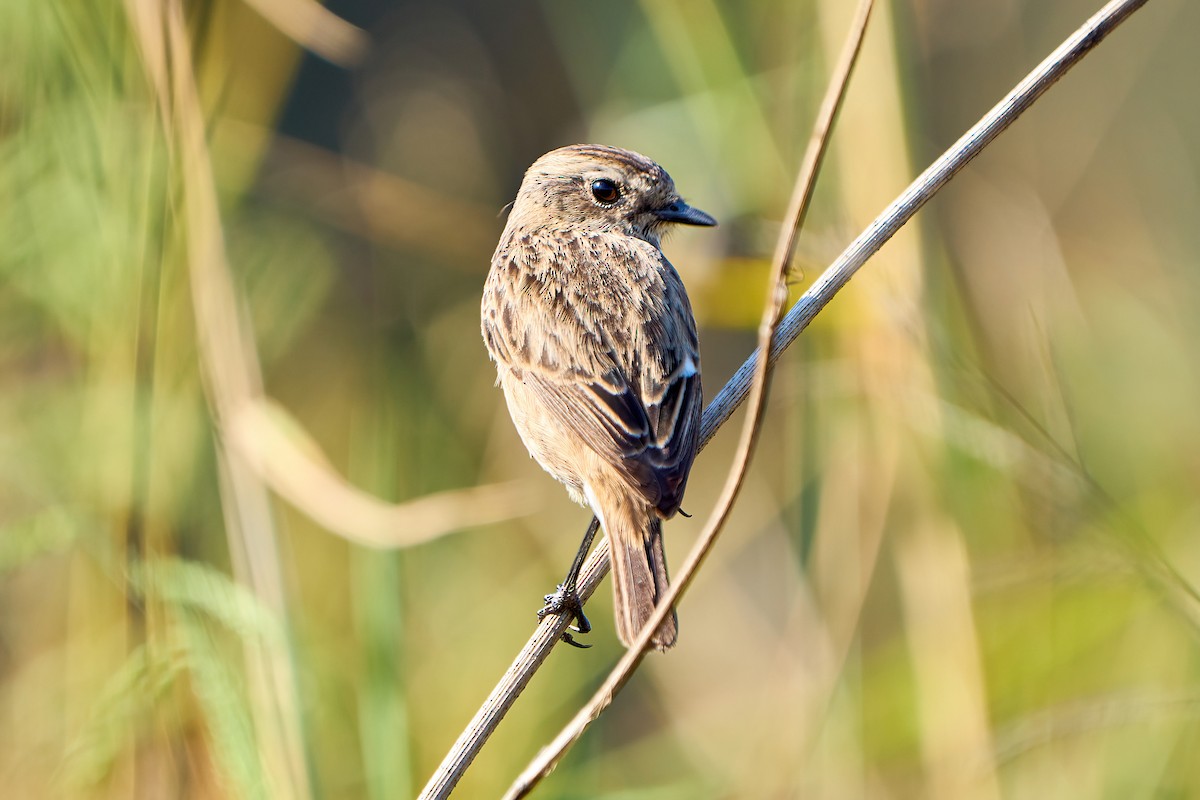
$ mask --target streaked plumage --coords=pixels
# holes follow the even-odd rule
[[[617,633],[626,645],[636,635],[668,582],[659,522],[678,511],[697,448],[701,408],[700,361],[695,323],[681,279],[659,248],[661,229],[670,222],[711,225],[714,220],[682,202],[669,175],[655,163],[631,151],[595,145],[581,145],[552,150],[528,169],[495,253],[482,301],[482,331],[515,425],[531,455],[567,488],[573,500],[590,506],[600,519],[612,546]],[[664,650],[676,641],[676,623],[672,616],[657,632],[654,645]],[[615,202],[601,202],[612,187],[618,192]]]

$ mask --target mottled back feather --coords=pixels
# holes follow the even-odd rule
[[[612,233],[577,230],[524,229],[518,226],[500,242],[485,291],[494,295],[483,318],[484,338],[495,359],[519,369],[527,386],[541,397],[547,409],[627,478],[660,514],[669,517],[679,508],[698,440],[701,403],[698,342],[690,307],[679,276],[659,249],[647,242]],[[521,270],[505,270],[504,265],[519,257]]]

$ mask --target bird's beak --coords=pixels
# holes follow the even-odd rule
[[[661,221],[700,226],[717,226],[717,222],[713,217],[703,211],[690,206],[680,199],[676,199],[668,205],[653,211],[654,215]]]

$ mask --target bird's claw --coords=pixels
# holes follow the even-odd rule
[[[537,613],[539,621],[551,614],[559,615],[566,614],[577,623],[570,626],[571,630],[581,634],[589,634],[592,630],[592,625],[584,613],[582,605],[577,594],[574,589],[559,585],[554,593],[543,596],[545,604]],[[569,632],[564,631],[561,638],[566,643],[584,650],[592,645],[576,642]]]

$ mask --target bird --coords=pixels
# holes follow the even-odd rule
[[[481,303],[481,331],[516,430],[533,459],[562,484],[575,502],[590,507],[609,539],[613,579],[615,628],[619,639],[627,648],[638,636],[669,584],[661,524],[679,511],[699,443],[702,396],[699,339],[691,305],[680,276],[661,250],[662,235],[673,225],[716,226],[715,218],[683,201],[670,175],[659,164],[636,152],[606,145],[581,144],[558,148],[538,158],[525,173],[491,262]],[[665,651],[677,642],[678,624],[674,608],[650,640],[655,649]],[[576,560],[576,571],[591,540],[587,537]],[[575,599],[579,621],[591,630]]]

